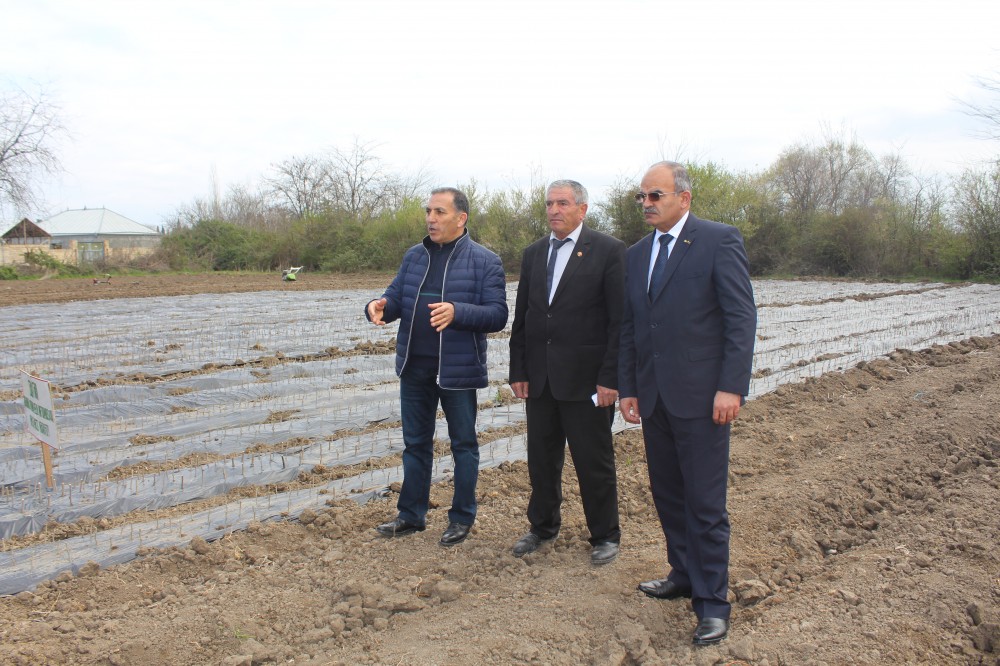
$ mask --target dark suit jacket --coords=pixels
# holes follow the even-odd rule
[[[670,413],[682,418],[711,417],[715,393],[720,390],[745,396],[749,390],[756,325],[756,311],[743,241],[739,231],[731,226],[699,219],[690,214],[665,266],[666,275],[658,294],[647,296],[647,277],[654,233],[646,236],[628,250],[626,262],[626,298],[622,329],[619,392],[620,397],[638,397],[640,417],[650,417],[659,394]]]
[[[624,269],[625,246],[621,241],[584,226],[549,306],[546,284],[549,236],[540,239],[524,250],[510,341],[510,382],[529,381],[530,397],[539,397],[547,381],[556,400],[590,400],[598,385],[614,389],[618,384],[618,364]]]

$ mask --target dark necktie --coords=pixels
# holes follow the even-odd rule
[[[547,266],[547,296],[551,295],[556,261],[559,250],[562,246],[571,241],[573,239],[567,238],[560,240],[551,237],[551,250]]]
[[[668,256],[668,249],[669,243],[673,240],[673,236],[669,234],[662,234],[659,239],[660,246],[658,254],[654,264],[649,283],[648,294],[651,298],[657,292],[662,283]]]

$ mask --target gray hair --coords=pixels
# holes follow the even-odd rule
[[[576,205],[588,204],[588,193],[585,187],[577,181],[565,179],[553,181],[547,188],[547,192],[555,188],[568,188],[573,191]]]
[[[674,181],[674,188],[675,192],[692,192],[692,186],[690,177],[685,166],[677,162],[669,161],[660,161],[650,166],[649,170],[656,168],[664,168],[669,169],[672,173]]]
[[[437,194],[448,193],[452,194],[454,207],[458,212],[462,213],[464,212],[468,217],[470,214],[470,207],[468,197],[459,189],[452,187],[439,187],[431,191],[432,196]]]

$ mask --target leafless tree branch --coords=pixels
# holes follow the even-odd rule
[[[59,109],[46,92],[31,93],[19,88],[12,91],[0,93],[0,206],[9,205],[19,212],[27,212],[38,205],[40,197],[38,190],[37,178],[41,175],[51,175],[61,171],[61,165],[56,152],[56,143],[67,132],[59,120]]]

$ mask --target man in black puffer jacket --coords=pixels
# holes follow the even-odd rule
[[[455,188],[434,189],[426,209],[427,237],[406,252],[397,275],[381,298],[368,302],[365,316],[378,326],[400,319],[396,351],[396,371],[400,379],[401,414],[404,440],[403,467],[404,478],[395,519],[375,528],[384,537],[400,536],[424,530],[428,508],[433,459],[433,441],[437,409],[439,402],[447,419],[454,469],[454,494],[447,527],[439,543],[447,547],[464,541],[475,520],[477,505],[475,494],[479,465],[478,441],[476,435],[477,389],[487,387],[487,333],[503,330],[508,318],[505,275],[499,256],[470,239],[465,227],[470,213],[467,196]]]

